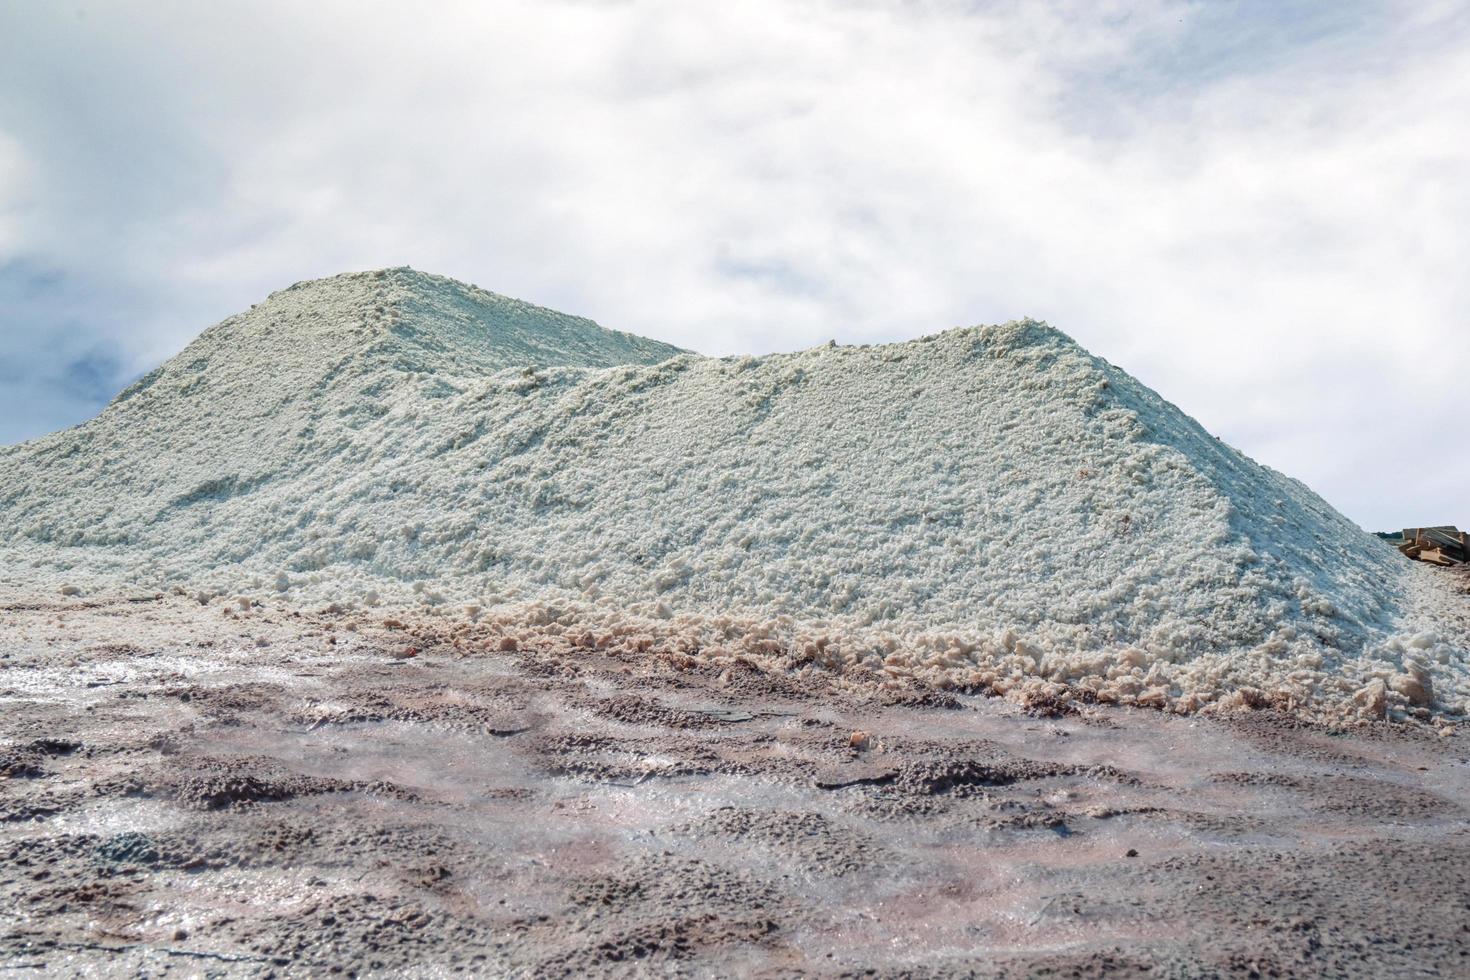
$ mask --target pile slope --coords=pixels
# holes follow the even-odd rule
[[[705,358],[404,268],[300,284],[213,328],[83,426],[0,452],[0,556],[13,574],[208,586],[221,593],[273,588],[330,601],[581,602],[626,612],[767,624],[764,634],[822,633],[818,658],[839,669],[867,664],[886,676],[938,670],[996,681],[1059,682],[1115,697],[1191,707],[1259,688],[1301,701],[1463,709],[1465,652],[1435,618],[1422,574],[1300,484],[1242,456],[1126,374],[1037,321],[956,330],[898,345],[826,348],[757,358]]]

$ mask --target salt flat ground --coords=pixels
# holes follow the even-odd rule
[[[144,593],[63,597],[10,591],[0,598],[0,969],[8,973],[245,976],[345,974],[1035,976],[1464,976],[1470,972],[1470,751],[1463,732],[1383,722],[1332,731],[1263,710],[1214,719],[1104,706],[1031,706],[953,692],[875,690],[817,671],[797,677],[634,638],[604,638],[544,611],[523,625],[426,614],[342,613]]]

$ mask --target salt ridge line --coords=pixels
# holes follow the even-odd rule
[[[1300,484],[1240,456],[1132,378],[1035,321],[954,331],[903,344],[721,360],[699,357],[406,269],[303,283],[214,328],[87,425],[6,451],[0,484],[1,544],[13,564],[58,574],[152,583],[195,582],[226,593],[280,587],[323,601],[594,600],[636,612],[790,620],[898,638],[900,648],[936,631],[963,636],[948,656],[981,667],[1029,659],[1034,675],[1078,686],[1125,671],[1183,706],[1256,685],[1286,683],[1309,699],[1347,702],[1379,682],[1415,709],[1464,710],[1465,655],[1418,596],[1430,583]]]

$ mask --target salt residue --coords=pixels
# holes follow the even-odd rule
[[[1319,711],[1464,710],[1468,693],[1462,599],[1340,515],[1302,484],[1246,459],[1134,379],[1037,321],[954,331],[899,345],[824,348],[758,358],[709,359],[419,272],[390,270],[300,284],[213,328],[85,425],[0,452],[0,558],[7,578],[184,585],[208,595],[286,593],[310,601],[493,607],[518,601],[583,606],[583,616],[647,617],[718,644],[736,625],[768,655],[880,676],[1053,692],[1183,708],[1271,699]]]

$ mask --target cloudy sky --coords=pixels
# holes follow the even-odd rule
[[[957,325],[1042,317],[1142,379],[1248,455],[1302,479],[1368,528],[1470,520],[1470,321],[1470,2],[871,2],[591,0],[425,4],[8,0],[0,6],[0,442],[20,441],[88,418],[132,378],[175,353],[202,328],[292,282],[354,269],[409,264],[715,355],[908,338]]]

